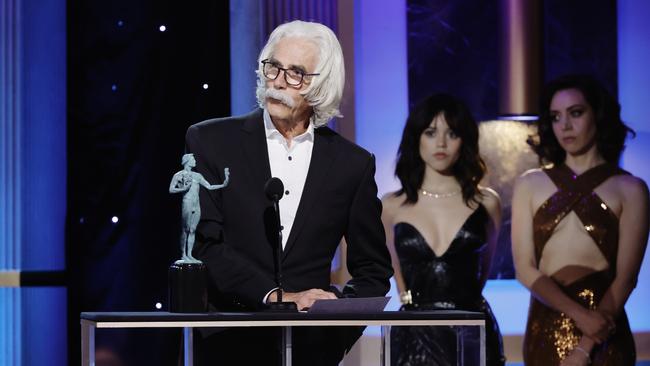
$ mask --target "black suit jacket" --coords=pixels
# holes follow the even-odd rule
[[[200,201],[202,212],[193,253],[208,266],[210,302],[222,310],[260,308],[264,296],[275,287],[274,246],[277,241],[277,231],[272,230],[273,209],[264,192],[264,185],[271,176],[267,149],[262,110],[258,109],[244,116],[203,121],[190,127],[186,136],[186,148],[189,153],[194,153],[197,164],[195,171],[200,173],[212,184],[220,184],[223,180],[224,167],[230,168],[230,184],[225,188],[214,192],[201,188]],[[385,241],[385,234],[380,220],[381,208],[374,179],[375,163],[371,154],[343,138],[327,127],[316,128],[310,166],[294,223],[282,256],[283,286],[286,291],[297,292],[313,288],[330,289],[330,266],[337,247],[343,236],[347,242],[347,265],[352,278],[343,289],[343,295],[364,297],[385,295],[389,288],[389,279],[393,273]]]

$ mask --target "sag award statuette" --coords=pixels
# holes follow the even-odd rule
[[[207,312],[206,265],[191,255],[195,239],[195,232],[201,216],[199,196],[200,185],[209,190],[216,190],[226,187],[229,181],[229,168],[224,168],[224,182],[220,185],[212,185],[199,173],[191,171],[197,165],[193,154],[185,154],[182,158],[183,170],[174,174],[169,189],[170,193],[184,192],[182,203],[182,230],[180,243],[182,254],[182,258],[174,262],[169,269],[169,311],[185,313],[192,312]]]

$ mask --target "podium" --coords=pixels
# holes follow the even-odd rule
[[[485,366],[485,317],[483,313],[450,310],[441,310],[437,311],[388,311],[373,313],[338,313],[334,314],[312,313],[184,313],[152,312],[84,312],[80,315],[82,342],[82,366],[95,366],[95,329],[110,328],[183,328],[184,366],[193,366],[193,328],[204,327],[278,327],[283,329],[282,345],[284,366],[291,366],[291,331],[293,327],[310,326],[381,326],[381,366],[390,365],[390,326],[440,326],[479,327],[480,339],[479,362],[480,366]]]

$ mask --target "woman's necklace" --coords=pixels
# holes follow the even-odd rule
[[[437,199],[442,198],[447,198],[455,196],[461,193],[463,191],[461,190],[455,191],[447,193],[436,193],[430,192],[424,189],[420,189],[421,194],[425,196]]]

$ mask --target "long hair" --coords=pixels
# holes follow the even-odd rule
[[[317,23],[296,20],[279,26],[271,33],[266,44],[260,53],[258,59],[256,96],[258,104],[263,109],[265,104],[264,93],[266,86],[266,80],[263,74],[261,61],[271,57],[278,42],[282,39],[288,37],[294,37],[305,38],[314,42],[319,50],[318,63],[315,72],[320,74],[314,78],[308,87],[301,92],[308,104],[313,107],[312,122],[316,128],[325,125],[332,117],[341,117],[339,107],[345,82],[345,71],[342,50],[338,40],[330,28],[324,25]]]
[[[395,195],[406,194],[406,203],[415,204],[418,199],[418,191],[421,187],[424,178],[425,164],[420,155],[419,148],[421,135],[436,116],[442,113],[449,127],[461,140],[459,157],[452,167],[452,173],[461,186],[464,203],[469,206],[470,201],[478,202],[476,197],[481,194],[478,185],[485,173],[486,167],[479,154],[477,123],[464,103],[458,99],[447,94],[435,94],[426,98],[413,109],[406,122],[399,148],[395,174],[401,182],[402,188]]]
[[[537,122],[538,132],[538,141],[529,138],[529,143],[538,156],[541,164],[553,163],[555,165],[561,164],[565,161],[566,153],[559,143],[553,131],[550,113],[550,107],[553,96],[560,90],[575,89],[580,92],[593,111],[596,128],[596,147],[598,152],[608,163],[618,166],[620,157],[625,147],[625,140],[629,132],[635,137],[635,132],[620,119],[620,106],[616,98],[611,95],[599,81],[589,75],[566,75],[550,82],[545,87],[540,100],[540,115]]]

